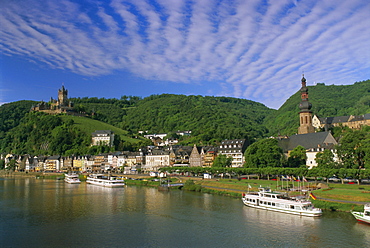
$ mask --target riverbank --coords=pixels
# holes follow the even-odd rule
[[[321,183],[322,189],[316,186],[320,183],[310,182],[305,183],[299,182],[294,182],[289,186],[296,187],[304,187],[309,189],[315,195],[316,200],[310,199],[316,207],[321,208],[325,210],[349,212],[352,210],[357,211],[363,211],[363,205],[368,202],[370,202],[370,185],[344,184],[325,184]],[[283,184],[287,184],[286,183],[269,180],[262,180],[252,179],[248,180],[226,179],[198,179],[194,182],[202,187],[201,193],[210,190],[218,193],[235,197],[240,197],[242,193],[250,191],[257,191],[259,187],[268,187],[276,191],[283,191]],[[294,191],[286,191],[290,194],[297,194],[300,192]],[[187,178],[181,178],[181,180],[187,180]]]
[[[317,189],[317,183],[312,182],[308,183],[301,183],[296,182],[290,183],[293,188],[298,186],[303,187],[310,188],[316,197],[316,200],[311,199],[315,206],[326,210],[335,211],[343,211],[348,212],[352,210],[359,211],[363,211],[363,205],[370,201],[370,185],[338,184],[334,183],[326,185],[324,188]],[[189,180],[193,181],[195,186],[187,190],[197,191],[205,193],[224,195],[238,198],[243,193],[249,191],[257,191],[258,187],[269,187],[273,190],[277,190],[281,191],[286,183],[269,180],[245,179],[241,180],[233,179],[204,179],[197,177],[185,177],[178,176],[171,177],[171,181],[185,183]],[[18,172],[0,171],[0,177],[33,177],[41,179],[52,179],[56,180],[64,178],[64,173]],[[161,183],[158,181],[152,181],[152,178],[147,175],[137,174],[139,175],[124,175],[120,174],[119,176],[123,176],[131,179],[125,179],[127,185],[134,185],[143,186],[156,187]],[[293,191],[287,191],[291,194],[298,193]],[[85,174],[80,176],[84,180]]]

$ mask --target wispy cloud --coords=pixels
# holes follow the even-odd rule
[[[29,60],[46,63],[50,67],[68,70],[78,74],[92,76],[106,75],[115,71],[128,70],[140,77],[147,79],[169,81],[179,83],[203,83],[205,88],[211,88],[213,84],[219,84],[223,92],[212,92],[217,95],[226,95],[258,100],[272,107],[279,107],[285,99],[299,88],[300,74],[305,70],[309,84],[314,81],[341,84],[348,84],[358,80],[368,79],[370,68],[370,34],[368,30],[370,7],[370,2],[362,0],[334,1],[330,0],[306,1],[270,1],[262,5],[260,1],[231,1],[221,0],[183,1],[173,0],[141,1],[132,0],[92,1],[51,1],[3,1],[0,13],[0,48],[3,53],[10,56],[23,56]]]

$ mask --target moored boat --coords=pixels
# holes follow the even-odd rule
[[[109,176],[105,176],[102,174],[92,174],[87,177],[86,182],[90,184],[106,187],[122,187],[125,185],[124,180],[117,178],[119,177]]]
[[[71,184],[77,184],[81,183],[80,178],[79,180],[79,175],[75,173],[71,173],[73,174],[65,174],[65,176],[64,181]]]
[[[247,206],[251,207],[279,212],[297,215],[304,216],[317,217],[322,215],[322,210],[318,208],[314,208],[311,202],[305,199],[297,197],[289,197],[288,194],[279,192],[273,192],[268,188],[259,188],[259,192],[252,192],[243,194],[242,199],[243,203]]]
[[[368,203],[364,205],[364,210],[363,212],[351,211],[352,215],[356,218],[357,221],[362,222],[369,224],[370,224],[370,203]]]

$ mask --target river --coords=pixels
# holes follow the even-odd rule
[[[0,178],[0,227],[1,247],[370,247],[370,225],[357,223],[349,213],[324,212],[322,218],[302,217],[250,208],[243,205],[241,200],[229,197],[176,190],[161,192],[155,188],[132,186],[121,188],[105,188],[84,183],[77,185],[67,184],[60,180],[46,180],[30,178]]]

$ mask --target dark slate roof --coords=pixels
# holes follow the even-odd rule
[[[60,156],[58,155],[53,155],[55,156],[50,156],[46,158],[49,160],[59,160],[60,158]]]
[[[336,116],[338,117],[333,117],[319,118],[321,123],[330,124],[337,123],[348,122],[350,117],[351,116]]]
[[[284,139],[278,140],[278,143],[281,148],[285,151],[287,151],[292,150],[298,146],[302,146],[306,149],[308,149],[327,146],[330,144],[337,144],[336,140],[334,138],[331,134],[330,132],[316,132],[318,133],[299,134],[290,136],[288,139]]]
[[[158,149],[153,149],[149,155],[169,155],[169,151],[166,151]]]
[[[348,122],[365,120],[369,120],[370,118],[370,113],[367,114],[355,116],[341,116],[333,117],[319,118],[320,122],[323,124],[330,124]]]
[[[95,136],[99,134],[104,134],[109,135],[113,133],[111,130],[97,130],[91,134],[94,136]]]
[[[244,144],[246,141],[246,139],[234,139],[230,140],[222,140],[221,144],[240,144],[240,143]]]

